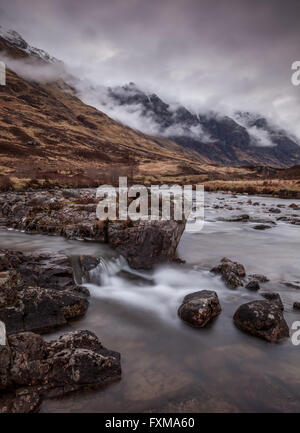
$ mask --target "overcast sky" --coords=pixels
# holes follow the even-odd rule
[[[155,92],[171,101],[180,101],[196,109],[214,109],[223,111],[243,109],[259,111],[274,118],[279,117],[283,125],[287,124],[300,138],[300,88],[291,84],[291,64],[300,58],[300,0],[97,0],[0,0],[0,24],[16,30],[32,45],[42,48],[71,66],[75,72],[97,84],[110,85],[121,84],[132,81],[149,91]]]

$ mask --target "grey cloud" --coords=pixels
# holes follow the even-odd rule
[[[237,110],[251,110],[260,112],[300,136],[300,89],[291,85],[291,63],[300,59],[300,32],[299,28],[300,2],[296,0],[201,0],[154,0],[150,2],[145,0],[88,0],[84,2],[77,0],[26,0],[0,0],[0,9],[4,10],[5,25],[18,31],[32,44],[48,51],[56,57],[64,60],[75,73],[95,85],[118,85],[133,81],[146,90],[157,93],[169,102],[183,103],[192,109],[201,111],[216,110],[229,114]]]

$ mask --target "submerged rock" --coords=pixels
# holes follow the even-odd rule
[[[293,307],[295,309],[300,310],[300,302],[294,302]]]
[[[218,221],[231,222],[245,222],[249,221],[250,217],[248,214],[241,214],[243,215],[238,215],[227,218],[223,217],[218,217],[217,219]]]
[[[300,282],[298,281],[294,282],[285,282],[281,283],[283,284],[287,287],[295,289],[300,290]]]
[[[221,274],[223,279],[228,287],[232,288],[236,288],[243,285],[243,279],[246,275],[245,269],[243,265],[237,262],[234,262],[226,257],[221,260],[221,262],[219,265],[211,269],[211,272]]]
[[[216,317],[221,312],[221,308],[218,297],[216,292],[207,290],[196,292],[188,295],[184,298],[181,306],[179,307],[178,312],[179,317],[185,322],[193,326],[198,327],[204,327]]]
[[[247,282],[246,288],[252,291],[256,291],[260,290],[260,286],[258,281],[256,280],[251,280],[248,284]]]
[[[279,308],[277,304],[273,302],[262,300],[257,300],[241,305],[235,313],[233,319],[236,326],[242,331],[252,335],[257,336],[270,342],[277,342],[289,336],[289,328],[284,318],[281,308]]]
[[[44,396],[58,396],[89,386],[103,385],[120,378],[121,374],[120,359],[120,354],[105,349],[95,335],[88,331],[76,331],[61,336],[57,341],[45,342],[39,335],[26,332],[8,336],[7,348],[9,356],[6,366],[5,380],[1,380],[2,396],[0,400],[0,412],[29,412],[36,411]],[[4,377],[1,368],[4,359],[0,351],[0,379]]]
[[[263,224],[259,224],[254,226],[253,225],[253,229],[258,230],[265,230],[273,228],[269,225]]]

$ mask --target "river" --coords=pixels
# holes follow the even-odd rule
[[[86,284],[91,293],[89,310],[85,317],[45,337],[50,340],[64,332],[77,329],[87,329],[95,332],[105,347],[121,352],[122,359],[122,380],[101,389],[74,393],[59,399],[47,399],[42,403],[41,412],[291,412],[300,412],[300,346],[294,346],[290,338],[279,344],[271,344],[243,333],[234,326],[232,318],[238,306],[251,300],[264,298],[243,287],[234,291],[226,287],[220,277],[208,271],[225,256],[242,263],[248,274],[259,273],[266,275],[271,281],[262,285],[262,290],[279,292],[285,307],[284,315],[289,327],[295,321],[300,319],[300,312],[292,309],[293,301],[300,301],[300,290],[285,286],[285,282],[300,282],[300,227],[281,221],[267,230],[254,230],[255,222],[225,222],[217,218],[246,213],[255,218],[274,218],[290,213],[300,216],[300,211],[295,211],[288,207],[291,202],[300,205],[300,201],[261,197],[251,197],[252,202],[258,202],[257,207],[246,203],[250,197],[210,193],[205,196],[205,223],[202,230],[198,230],[197,223],[187,225],[178,248],[178,256],[187,263],[157,266],[153,271],[135,272],[129,269],[125,261],[106,246],[90,242],[66,240],[62,238],[27,234],[14,231],[0,230],[1,248],[25,251],[61,251],[68,255],[91,254],[101,257],[101,263],[90,275],[92,283]],[[177,310],[185,294],[204,289],[215,290],[218,294],[223,311],[212,324],[202,329],[194,329],[184,324],[177,316]],[[269,214],[268,208],[282,206],[280,215]],[[75,276],[79,269],[74,268]]]

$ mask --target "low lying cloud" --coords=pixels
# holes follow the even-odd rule
[[[205,142],[211,142],[212,138],[205,132],[200,124],[193,125],[188,128],[183,124],[177,122],[165,128],[158,122],[155,119],[152,112],[145,111],[145,106],[140,103],[129,103],[123,102],[131,98],[135,97],[138,90],[135,86],[126,86],[126,91],[121,85],[113,89],[114,94],[121,98],[121,102],[113,97],[109,88],[102,86],[94,86],[83,80],[76,80],[71,83],[77,90],[79,98],[84,102],[95,107],[104,112],[117,121],[134,129],[150,135],[155,135],[164,137],[187,136]],[[168,108],[171,118],[176,115],[176,111],[179,107],[178,104],[168,106]],[[149,101],[151,97],[149,94]]]
[[[59,80],[60,79],[69,79],[65,68],[62,62],[50,63],[42,62],[38,60],[31,58],[18,59],[10,57],[4,52],[0,52],[0,59],[6,66],[6,67],[25,79],[31,81],[36,81],[41,83],[45,83]]]
[[[150,93],[156,93],[169,103],[179,103],[198,112],[206,113],[211,110],[230,115],[238,110],[258,112],[300,137],[300,88],[291,84],[291,66],[299,57],[299,28],[300,0],[274,0],[270,1],[248,0],[169,0],[148,2],[143,0],[85,0],[50,0],[3,0],[1,6],[1,17],[6,26],[19,31],[30,44],[44,49],[70,66],[76,75],[96,86],[114,86],[133,81]],[[113,107],[114,115],[128,124],[127,113]],[[131,124],[139,128],[140,118],[137,108],[131,117]],[[144,128],[151,130],[153,124],[144,118]]]
[[[247,130],[249,134],[251,139],[251,143],[256,146],[263,147],[272,147],[276,145],[272,140],[270,135],[269,132],[263,129],[254,126],[247,128]]]

